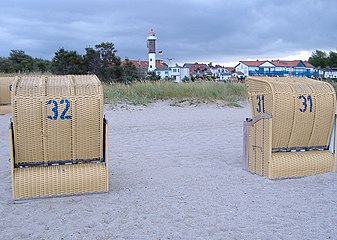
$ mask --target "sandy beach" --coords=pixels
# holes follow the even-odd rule
[[[232,108],[214,104],[191,105],[187,103],[171,106],[169,102],[158,102],[147,107],[121,106],[112,109],[106,105],[105,115],[109,122],[109,175],[110,189],[109,193],[18,201],[12,202],[8,136],[8,126],[11,114],[0,116],[0,239],[167,239],[321,239],[337,239],[337,174],[330,173],[296,179],[270,180],[242,170],[242,124],[245,118],[251,116],[249,107],[245,102],[242,108]]]

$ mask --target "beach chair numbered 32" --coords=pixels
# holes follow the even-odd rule
[[[246,82],[249,95],[249,100],[252,110],[253,119],[247,119],[244,123],[244,141],[243,168],[253,173],[272,178],[287,178],[311,175],[328,172],[335,172],[336,166],[336,151],[335,136],[333,129],[335,123],[336,95],[333,87],[329,84],[325,82],[313,80],[306,78],[284,78],[250,77]]]
[[[103,117],[103,96],[101,83],[95,75],[90,76],[64,76],[32,77],[18,77],[14,80],[12,97],[13,115],[9,133],[11,149],[11,160],[13,195],[15,199],[65,195],[94,192],[108,192],[107,122]]]

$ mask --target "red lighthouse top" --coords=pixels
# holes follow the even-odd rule
[[[155,35],[155,33],[153,29],[150,29],[150,32],[147,34],[151,35]]]

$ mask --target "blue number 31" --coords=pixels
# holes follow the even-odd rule
[[[59,111],[58,109],[59,105],[57,101],[55,100],[49,100],[47,103],[47,105],[49,105],[53,104],[53,108],[51,109],[54,114],[53,116],[47,116],[48,119],[53,120],[57,120],[57,119],[59,115]],[[70,105],[70,103],[68,99],[62,99],[60,102],[61,105],[65,104],[66,105],[63,111],[60,116],[61,121],[62,120],[67,119],[72,119],[72,117],[65,114],[69,111]]]
[[[306,97],[303,95],[301,95],[297,98],[303,101],[302,102],[303,108],[298,109],[301,111],[299,112],[306,112],[307,110],[307,100],[309,103],[309,111],[312,112],[312,108],[313,102],[312,104],[312,99],[311,95],[309,95]]]

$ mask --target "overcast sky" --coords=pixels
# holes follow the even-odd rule
[[[185,0],[150,0],[146,1],[128,0],[97,0],[93,1],[77,0],[59,0],[55,1],[41,0],[0,0],[0,56],[7,57],[11,49],[19,49],[34,57],[51,59],[59,48],[63,47],[67,50],[75,50],[83,54],[84,48],[105,41],[114,43],[119,57],[133,59],[147,59],[146,38],[150,28],[154,29],[158,38],[157,43],[157,50],[162,50],[164,54],[157,57],[164,58],[174,58],[174,62],[182,63],[187,62],[210,62],[230,65],[234,65],[238,60],[257,59],[299,59],[306,60],[315,49],[330,50],[336,51],[337,43],[337,0]]]

